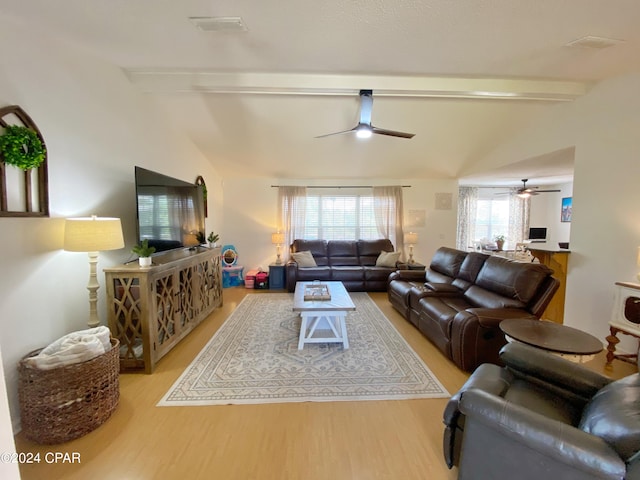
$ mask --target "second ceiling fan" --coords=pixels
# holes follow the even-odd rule
[[[360,98],[360,117],[359,122],[353,129],[322,135],[318,136],[314,138],[321,138],[329,136],[350,133],[354,133],[360,138],[368,138],[375,134],[411,139],[415,134],[396,131],[376,127],[371,124],[372,102],[373,104],[372,90],[360,90],[359,94]]]
[[[561,190],[557,189],[549,190],[542,190],[537,187],[527,187],[526,183],[529,179],[522,179],[523,186],[517,190],[516,195],[522,198],[526,198],[530,196],[537,195],[540,193],[560,192]]]

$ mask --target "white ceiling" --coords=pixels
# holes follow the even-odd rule
[[[640,69],[640,3],[636,0],[488,0],[366,0],[281,0],[274,2],[251,0],[136,0],[100,2],[85,0],[32,0],[20,2],[1,0],[3,14],[15,16],[78,43],[124,69],[135,86],[148,93],[179,129],[183,130],[225,176],[250,175],[284,178],[457,178],[477,169],[476,161],[557,101],[569,101],[585,93],[597,81]],[[464,179],[465,183],[517,184],[523,177],[538,185],[562,180],[572,173],[573,150],[569,148],[537,159],[514,159],[514,165]],[[349,129],[358,122],[358,89],[374,89],[373,125],[417,134],[410,140],[379,136],[363,141],[346,134],[316,140],[317,135]],[[202,32],[187,17],[242,16],[247,32]],[[588,35],[623,40],[610,48],[596,49],[564,46],[569,42]]]

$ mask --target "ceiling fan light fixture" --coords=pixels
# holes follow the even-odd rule
[[[372,136],[373,132],[371,127],[367,125],[361,124],[356,128],[356,136],[359,138],[364,139],[369,138]]]
[[[526,199],[531,197],[531,193],[529,192],[522,192],[517,194],[517,196],[520,198]]]

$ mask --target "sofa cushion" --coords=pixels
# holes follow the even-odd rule
[[[615,449],[626,462],[640,450],[640,411],[638,407],[640,396],[640,374],[634,374],[611,383],[603,388],[592,398],[583,412],[579,428],[586,432],[600,437]]]
[[[527,305],[518,300],[504,296],[498,294],[489,290],[477,286],[477,285],[473,285],[465,291],[464,296],[473,306],[493,309],[510,308],[517,308],[524,309]]]
[[[490,256],[484,263],[478,274],[475,284],[498,295],[522,302],[525,305],[529,303],[536,293],[543,282],[552,272],[549,268],[541,264],[526,263],[516,262],[505,258],[494,256]]]
[[[479,272],[487,259],[491,256],[476,252],[469,252],[462,263],[456,279],[451,283],[461,290],[465,290],[475,282]]]
[[[364,278],[363,267],[357,266],[333,266],[331,269],[331,279],[335,281],[358,281],[362,282]]]
[[[296,281],[307,281],[322,280],[327,281],[331,280],[331,268],[327,266],[319,266],[315,267],[301,267],[297,269]]]
[[[315,260],[317,265],[323,266],[328,265],[327,252],[327,242],[324,240],[310,240],[296,239],[291,246],[291,252],[293,253],[307,250],[311,252]]]
[[[356,242],[352,241],[343,241],[336,240],[327,242],[327,252],[329,264],[331,266],[359,266],[360,264],[357,252]]]
[[[357,250],[361,265],[366,266],[374,266],[381,251],[394,252],[394,247],[389,239],[379,239],[375,240],[357,240]]]
[[[447,296],[439,297],[424,297],[420,299],[419,304],[421,312],[421,318],[429,318],[437,324],[441,331],[447,339],[451,339],[452,321],[458,312],[464,310],[470,306],[462,297],[456,296]]]
[[[506,391],[504,395],[505,401],[522,406],[539,414],[565,424],[574,426],[578,423],[580,416],[579,408],[571,402],[562,396],[554,394],[550,390],[537,385],[528,379],[515,379]]]
[[[315,260],[310,251],[302,251],[296,252],[291,254],[294,260],[295,260],[299,267],[316,267],[317,265]]]
[[[467,254],[465,252],[446,247],[441,247],[435,252],[429,267],[432,270],[452,278],[457,276],[461,266]]]
[[[442,284],[446,283],[447,284],[451,284],[454,278],[431,269],[432,268],[427,268],[425,274],[425,283],[432,283],[436,284],[440,283]]]
[[[401,252],[389,252],[381,251],[376,261],[375,266],[378,267],[383,267],[394,268],[398,262]]]

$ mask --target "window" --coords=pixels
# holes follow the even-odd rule
[[[485,188],[462,186],[459,189],[458,210],[457,247],[462,250],[478,247],[478,242],[485,241],[493,242],[496,236],[505,235],[508,246],[513,247],[525,237],[529,224],[530,199],[522,199],[516,195],[518,189]]]
[[[492,240],[498,235],[508,236],[509,228],[509,199],[478,199],[475,223],[475,237],[477,241],[483,239]]]
[[[347,240],[370,239],[376,239],[380,237],[376,223],[374,211],[374,201],[372,195],[331,195],[315,194],[306,196],[306,210],[304,234],[304,239]]]

